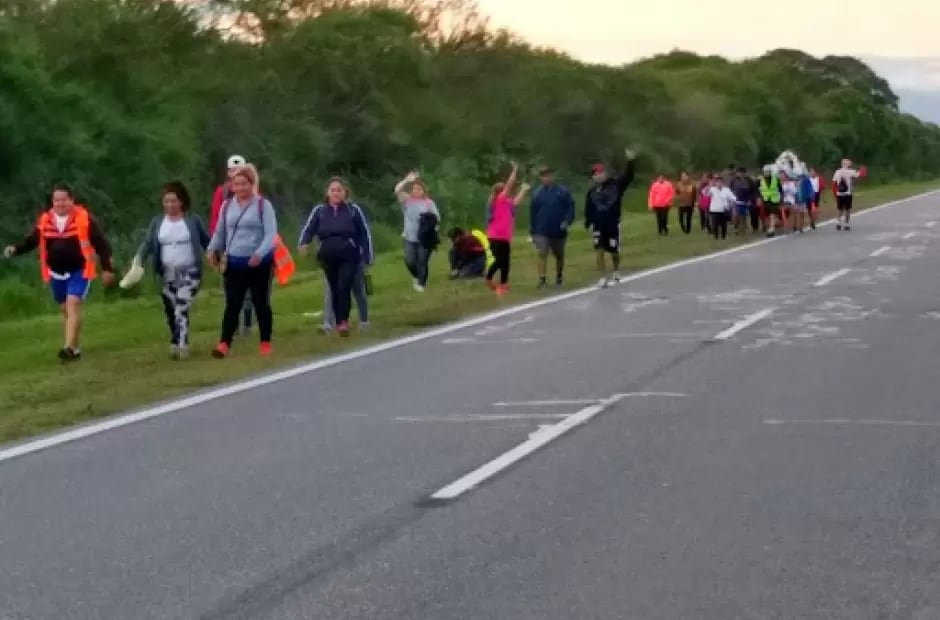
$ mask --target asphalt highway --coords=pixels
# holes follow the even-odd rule
[[[0,458],[0,620],[279,619],[472,620],[877,618],[940,619],[940,248],[940,193],[860,214],[849,233],[830,226],[634,278],[616,287],[579,294],[272,382],[50,447]]]

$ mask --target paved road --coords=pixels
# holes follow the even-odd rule
[[[936,361],[940,345],[940,194],[859,216],[851,234],[832,229],[763,244],[389,350],[0,463],[0,619],[359,619],[494,620],[812,618],[940,619],[940,420]],[[484,465],[492,476],[468,491],[460,480]],[[555,439],[506,469],[498,466],[550,437]]]

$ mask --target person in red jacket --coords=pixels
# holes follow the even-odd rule
[[[233,155],[227,159],[227,174],[224,183],[216,187],[211,204],[209,219],[209,231],[210,236],[214,234],[218,221],[221,208],[225,201],[232,197],[231,182],[232,175],[237,168],[245,166],[247,162],[245,158],[239,155]]]
[[[223,205],[232,198],[231,179],[236,170],[247,165],[246,159],[240,155],[231,155],[227,161],[227,174],[224,183],[216,187],[212,201],[209,218],[209,233],[210,237],[214,234]],[[249,293],[246,293],[242,314],[242,333],[246,334],[250,331],[253,321],[253,304]]]

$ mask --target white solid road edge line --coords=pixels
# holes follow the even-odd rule
[[[904,420],[876,419],[859,419],[837,418],[830,418],[826,419],[794,419],[790,420],[776,419],[768,419],[764,420],[764,424],[773,426],[782,425],[850,425],[873,426],[903,427],[924,428],[940,428],[940,422],[930,421]]]
[[[281,371],[233,383],[130,413],[122,414],[100,421],[0,449],[1,462],[88,437],[264,386],[351,361],[459,331],[463,329],[544,306],[555,304],[599,291],[595,284],[583,288],[481,315],[361,349],[311,362]],[[783,236],[755,241],[712,253],[689,258],[624,276],[618,284],[623,284],[745,251],[771,243],[780,241]],[[853,216],[857,218],[881,210],[937,194],[940,190],[933,190],[862,210]],[[833,223],[836,219],[830,219],[816,225],[822,227]]]
[[[816,287],[822,287],[847,274],[852,270],[849,268],[844,268],[828,274],[820,278],[814,285]]]
[[[751,326],[769,316],[774,312],[775,308],[767,308],[750,315],[733,324],[733,325],[713,337],[713,341],[721,341],[729,339],[741,331]]]
[[[622,395],[617,395],[585,408],[567,417],[556,424],[543,427],[522,443],[432,494],[430,499],[442,501],[455,499],[470,490],[556,439],[577,426],[581,425],[621,400]]]
[[[891,246],[886,245],[879,248],[873,252],[872,252],[870,256],[873,257],[877,257],[887,252],[891,249]]]

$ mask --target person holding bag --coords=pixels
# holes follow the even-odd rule
[[[274,253],[277,234],[277,220],[272,204],[256,192],[258,173],[252,165],[246,165],[233,172],[232,183],[233,195],[222,207],[218,225],[209,244],[207,255],[209,263],[223,274],[225,289],[225,304],[220,341],[212,353],[213,357],[220,359],[228,356],[238,324],[246,293],[250,290],[259,328],[261,355],[269,355],[272,351],[273,313],[269,302],[274,271]]]
[[[136,253],[133,263],[140,269],[146,260],[151,259],[154,271],[161,281],[161,295],[171,336],[171,358],[184,359],[189,356],[189,312],[202,280],[202,256],[211,239],[200,218],[190,212],[191,203],[187,188],[180,182],[171,182],[164,186],[162,194],[163,213],[154,217],[150,223],[145,238]],[[127,278],[120,284],[126,289],[133,280]]]

